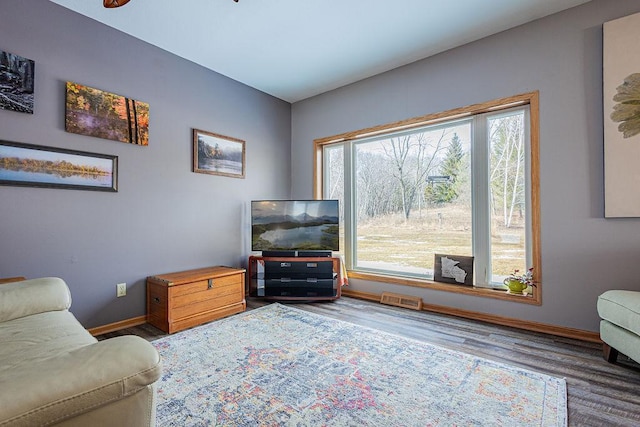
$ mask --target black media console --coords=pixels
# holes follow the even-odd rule
[[[340,273],[340,259],[336,257],[308,257],[304,256],[290,257],[251,256],[249,260],[247,280],[248,280],[248,295],[256,297],[262,297],[275,300],[332,300],[340,297],[341,278]]]

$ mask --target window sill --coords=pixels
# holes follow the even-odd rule
[[[417,287],[442,291],[476,296],[503,300],[534,305],[542,305],[541,296],[540,285],[533,289],[533,294],[519,295],[510,294],[503,290],[499,290],[450,284],[421,279],[380,274],[368,273],[350,270],[347,275],[351,279],[357,279],[408,286]]]

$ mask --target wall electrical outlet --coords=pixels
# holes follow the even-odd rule
[[[119,283],[116,285],[117,291],[117,297],[122,297],[126,295],[126,283]]]

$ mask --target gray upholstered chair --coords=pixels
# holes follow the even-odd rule
[[[603,342],[604,358],[610,363],[616,362],[619,352],[640,363],[640,292],[623,290],[609,290],[598,297],[597,308],[601,320],[600,325],[600,335]]]

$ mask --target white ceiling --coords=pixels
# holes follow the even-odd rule
[[[354,82],[586,2],[591,0],[258,0],[165,0],[132,0],[126,5],[116,9],[104,9],[101,0],[50,0],[247,85],[289,102],[295,102]]]

